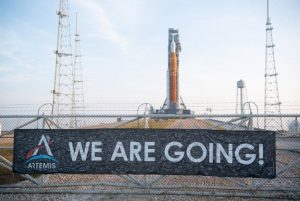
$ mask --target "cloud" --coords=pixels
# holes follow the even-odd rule
[[[1,33],[0,36],[2,39],[0,42],[0,56],[1,60],[7,59],[11,61],[15,64],[19,66],[21,66],[27,69],[31,69],[33,68],[32,64],[31,64],[23,58],[22,57],[24,50],[26,50],[26,43],[16,32],[12,30],[8,30]]]
[[[0,42],[0,56],[1,56],[13,59],[17,57],[15,55],[19,52],[20,48],[23,44],[23,43],[20,37],[13,31],[6,31],[0,33],[0,38],[2,39]]]
[[[96,24],[95,24],[98,28],[100,33],[102,33],[106,39],[110,40],[112,42],[124,51],[127,49],[127,44],[128,42],[125,37],[122,36],[118,31],[106,12],[100,4],[95,1],[91,0],[76,0],[75,2],[81,7],[83,7],[87,9],[89,13],[89,14],[93,16],[92,19],[95,20]]]
[[[19,36],[16,31],[8,29],[0,33],[0,38],[3,38],[0,42],[0,58],[1,62],[0,67],[0,83],[20,83],[26,81],[33,77],[32,73],[31,75],[28,71],[35,71],[34,67],[32,64],[34,60],[33,58],[29,58],[24,56],[27,52],[24,50],[28,49],[28,45],[26,41]]]
[[[5,75],[2,77],[1,76],[0,82],[3,83],[10,84],[23,83],[29,81],[31,81],[33,77],[32,76],[32,75],[25,73],[22,74],[18,73],[17,74],[13,74]]]

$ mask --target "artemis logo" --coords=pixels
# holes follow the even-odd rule
[[[53,143],[52,139],[48,136],[42,135],[42,136],[37,146],[29,150],[26,155],[26,160],[25,164],[28,164],[27,168],[30,169],[38,170],[55,169],[56,167],[56,163],[58,163],[58,161],[54,158],[49,145],[51,145]],[[37,154],[40,152],[42,154]]]

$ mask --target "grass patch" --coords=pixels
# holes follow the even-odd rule
[[[11,171],[3,167],[0,167],[0,184],[9,184],[17,182],[23,179],[22,178],[22,177],[17,174],[12,173]],[[13,150],[9,149],[0,149],[0,155],[12,162],[13,158]],[[3,146],[11,146],[14,144],[10,143],[4,143],[0,145]]]
[[[1,143],[0,146],[13,146],[13,143]],[[0,152],[1,152],[1,151],[0,150]]]
[[[3,167],[0,167],[0,185],[3,184],[10,184],[18,182],[24,180],[19,174],[16,174],[7,169]],[[0,155],[7,159],[8,160],[12,162],[13,160],[13,150],[11,149],[0,149]],[[13,143],[4,143],[0,145],[3,146],[13,146]]]

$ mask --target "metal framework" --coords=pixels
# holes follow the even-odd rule
[[[76,15],[76,26],[75,39],[74,58],[74,88],[73,86],[74,92],[74,97],[73,112],[76,114],[84,114],[85,112],[84,98],[83,87],[83,78],[82,74],[81,57],[82,57],[80,47],[80,35],[78,29],[77,16],[77,12]],[[76,128],[80,127],[85,126],[85,121],[84,119],[76,118],[74,123],[74,127]]]
[[[53,103],[52,114],[56,115],[60,114],[75,114],[74,109],[75,109],[74,104],[74,74],[72,52],[70,26],[69,15],[68,0],[60,0],[59,10],[57,13],[59,19],[57,41],[57,48],[55,52],[56,56],[54,88],[52,91],[53,95]],[[75,126],[75,122],[74,119],[70,119],[67,121],[56,120],[60,125],[65,128],[71,128]]]
[[[278,199],[292,199],[296,200],[300,199],[299,187],[300,155],[300,149],[299,145],[300,139],[299,135],[291,136],[284,136],[278,133],[276,137],[276,179],[242,178],[222,178],[202,176],[185,176],[163,175],[112,175],[108,176],[102,175],[80,175],[81,180],[73,179],[74,175],[62,174],[44,175],[38,178],[27,175],[20,175],[28,181],[23,181],[16,184],[0,185],[0,199],[2,194],[64,194],[88,194],[91,196],[94,194],[100,195],[147,196],[155,195],[162,196],[203,196],[226,197],[244,197]],[[155,114],[151,114],[121,115],[81,115],[80,118],[89,118],[96,126],[95,118],[99,118],[100,122],[114,118],[128,119],[127,123],[131,122],[130,118],[136,120],[140,118],[176,118],[181,119],[189,117],[209,120],[216,123],[211,129],[258,129],[256,128],[244,126],[244,122],[251,118],[281,118],[291,118],[295,119],[300,118],[300,114],[262,115],[263,114],[243,115],[229,115],[225,114],[213,115],[195,115]],[[47,123],[42,123],[43,128],[55,129],[60,128],[52,119],[61,118],[69,119],[73,115],[0,115],[0,119],[7,119],[2,122],[12,122],[8,119],[19,119],[30,118],[28,121],[15,128],[36,128],[36,122],[41,120]],[[12,172],[12,163],[2,156],[0,156],[0,166]],[[2,135],[0,139],[13,133],[13,130]],[[0,147],[0,149],[7,149],[7,147]],[[221,117],[225,121],[219,121]]]
[[[269,13],[269,0],[267,0],[267,11],[266,34],[266,42],[265,65],[265,86],[264,109],[264,114],[280,114],[281,112],[281,108],[280,110],[281,103],[279,99],[279,95],[277,78],[278,74],[276,70],[275,62],[274,49],[275,45],[273,42],[273,38],[272,33],[273,27],[272,27],[270,18]],[[282,120],[277,118],[265,118],[264,121],[264,128],[267,129],[273,130],[274,129],[274,125],[280,125],[280,129],[282,130]]]

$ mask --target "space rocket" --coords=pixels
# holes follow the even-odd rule
[[[170,114],[191,114],[191,110],[188,110],[185,105],[179,93],[179,53],[181,50],[181,45],[179,41],[179,36],[178,29],[176,29],[171,28],[169,29],[168,58],[167,79],[167,96],[164,103],[159,112],[159,113]]]
[[[178,55],[180,48],[180,46],[178,34],[178,30],[173,29],[169,29],[169,37],[168,56],[168,60],[167,81],[167,96],[166,105],[167,107],[170,112],[174,113],[178,110],[179,104],[179,90],[178,83],[179,85],[178,79],[179,75],[178,68],[179,61],[178,60]]]
[[[176,108],[178,99],[178,85],[177,87],[178,81],[177,79],[178,75],[178,69],[176,51],[176,45],[174,40],[174,36],[173,34],[170,47],[171,51],[170,50],[169,61],[170,62],[169,69],[170,87],[170,92],[169,90],[170,96],[170,106],[174,107],[174,109]]]

